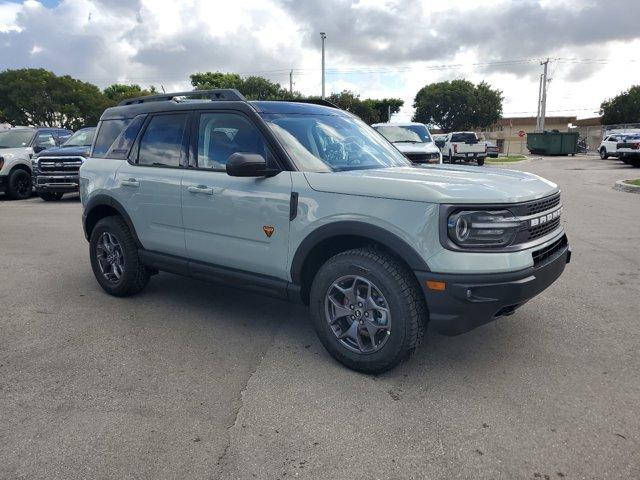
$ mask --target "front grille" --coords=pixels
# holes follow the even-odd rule
[[[77,174],[83,162],[83,157],[40,157],[38,163],[38,167],[41,172],[47,174],[61,174],[66,175],[73,174]]]
[[[405,153],[405,156],[410,160],[415,163],[422,163],[437,159],[439,159],[439,153]]]
[[[525,210],[525,215],[531,215],[539,213],[553,208],[560,204],[560,194],[558,193],[554,195],[543,199],[525,203],[523,206]]]
[[[541,237],[553,231],[559,227],[560,223],[560,218],[558,217],[552,220],[551,220],[546,223],[532,227],[529,227],[528,232],[528,239],[531,240]]]
[[[533,258],[534,266],[539,264],[551,257],[556,253],[564,248],[568,243],[566,235],[563,235],[562,238],[547,246],[543,248],[532,253]]]

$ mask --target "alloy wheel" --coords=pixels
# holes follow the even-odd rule
[[[390,308],[380,289],[371,281],[361,276],[353,275],[347,275],[337,279],[328,289],[325,298],[325,318],[334,334],[343,346],[356,353],[365,354],[373,353],[381,349],[386,342],[391,332],[391,319]]]
[[[100,270],[102,274],[109,282],[114,283],[118,282],[124,273],[124,255],[118,239],[111,232],[104,232],[97,241],[96,248],[96,254]]]

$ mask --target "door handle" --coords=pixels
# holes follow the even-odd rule
[[[122,186],[139,187],[139,182],[134,178],[128,178],[130,179],[122,180],[121,183]]]
[[[196,186],[191,186],[187,187],[187,190],[192,193],[198,194],[202,194],[213,195],[214,191],[214,189],[206,186],[204,185],[200,185]]]

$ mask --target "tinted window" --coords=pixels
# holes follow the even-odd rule
[[[224,113],[207,113],[200,116],[198,144],[198,167],[219,170],[224,170],[229,157],[236,152],[251,153],[258,153],[268,160],[267,149],[262,137],[256,127],[243,117],[239,115]]]
[[[158,115],[153,117],[149,123],[140,141],[138,159],[138,164],[143,165],[170,166],[176,167],[180,165],[180,161],[184,150],[187,119],[187,114],[173,114],[171,115]]]
[[[475,134],[473,133],[455,133],[457,134],[452,134],[451,139],[452,142],[476,142],[477,138]]]
[[[147,115],[139,115],[132,120],[129,124],[119,135],[113,142],[106,155],[107,158],[126,159],[133,144]]]
[[[56,143],[53,134],[49,132],[39,132],[33,145],[39,148],[48,148],[56,146]]]
[[[77,131],[67,139],[64,143],[65,146],[91,146],[93,141],[96,129],[94,128],[86,128]]]
[[[95,143],[93,148],[92,155],[94,157],[104,158],[115,140],[120,134],[126,126],[130,123],[131,119],[115,119],[113,120],[107,120],[101,121],[98,128],[98,132]]]

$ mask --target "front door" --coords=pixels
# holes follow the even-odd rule
[[[118,199],[124,202],[143,247],[147,250],[184,257],[186,255],[181,206],[181,184],[183,172],[181,165],[185,164],[188,141],[188,113],[175,113],[173,114],[157,114],[150,117],[138,144],[131,154],[129,162],[123,162],[116,175],[116,183],[118,187]]]
[[[182,183],[182,200],[186,247],[189,258],[210,264],[286,279],[286,268],[289,233],[289,205],[291,193],[291,172],[283,171],[273,177],[245,178],[227,176],[225,168],[228,157],[236,152],[259,153],[271,162],[275,162],[263,137],[250,119],[238,113],[218,112],[204,112],[197,115],[197,135],[195,153],[197,166],[184,171]]]

